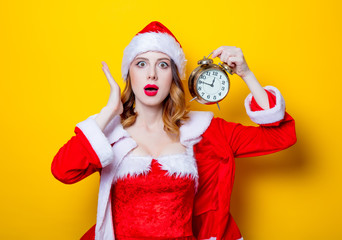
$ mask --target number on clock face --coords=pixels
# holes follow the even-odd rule
[[[221,100],[227,95],[229,88],[229,82],[225,74],[222,72],[218,70],[214,69],[210,69],[201,73],[197,82],[196,89],[200,96],[205,100],[209,102],[217,102]]]

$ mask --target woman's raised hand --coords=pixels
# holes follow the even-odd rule
[[[229,67],[233,70],[233,73],[235,73],[239,76],[244,79],[247,75],[251,73],[251,72],[246,62],[243,54],[241,49],[236,47],[230,46],[222,46],[217,49],[213,51],[212,58],[219,57],[221,61],[227,63]]]
[[[107,104],[96,117],[95,120],[101,129],[102,130],[104,129],[111,119],[117,115],[121,114],[123,110],[123,105],[121,101],[121,91],[119,86],[114,79],[111,74],[108,66],[103,60],[102,65],[103,65],[102,69],[105,74],[106,77],[110,86],[110,94],[109,99]]]
[[[103,61],[102,64],[103,65],[102,69],[105,74],[106,77],[110,86],[110,94],[109,99],[107,105],[107,107],[111,108],[115,114],[116,115],[121,114],[123,110],[123,106],[121,100],[121,91],[119,86],[114,79],[111,74],[109,68],[107,64]]]

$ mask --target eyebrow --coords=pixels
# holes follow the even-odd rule
[[[149,61],[149,59],[147,58],[142,57],[138,57],[134,59],[137,60],[145,60]],[[159,58],[156,60],[160,61],[158,60],[166,60],[171,61],[171,59],[167,58]]]

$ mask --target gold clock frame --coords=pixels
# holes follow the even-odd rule
[[[210,55],[206,58],[206,57],[198,61],[199,66],[193,70],[189,77],[188,84],[189,91],[191,95],[193,98],[191,101],[195,99],[200,103],[208,105],[217,103],[221,101],[227,96],[230,89],[230,80],[227,73],[228,72],[232,75],[232,71],[228,65],[224,63],[219,63],[219,65],[213,63],[213,60],[208,58]],[[228,89],[227,93],[221,100],[217,101],[208,101],[201,97],[196,88],[199,77],[202,73],[208,70],[209,69],[213,69],[217,70],[221,72],[227,77],[228,81]]]

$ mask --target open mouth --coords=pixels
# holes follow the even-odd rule
[[[147,96],[155,96],[157,93],[159,88],[157,87],[159,86],[153,85],[147,84],[149,85],[147,85],[144,87],[144,91]]]

